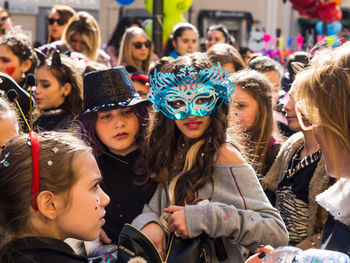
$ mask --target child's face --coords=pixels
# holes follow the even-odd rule
[[[239,119],[241,126],[244,131],[246,131],[250,129],[254,123],[258,113],[258,105],[257,101],[239,86],[236,86],[236,88],[232,96],[233,102],[236,108],[236,112],[237,116]]]
[[[99,184],[102,179],[100,172],[95,159],[91,153],[85,152],[79,154],[74,162],[73,166],[79,179],[72,188],[69,196],[70,196],[68,203],[66,201],[66,195],[62,194],[57,196],[58,200],[62,201],[57,203],[60,204],[56,220],[60,237],[65,239],[70,237],[83,240],[94,240],[99,237],[101,228],[105,222],[104,218],[105,212],[105,207],[110,201],[109,197],[104,193]]]
[[[136,135],[138,131],[138,120],[131,106],[123,109],[116,109],[104,112],[97,113],[96,130],[97,135],[104,145],[113,153],[124,156],[133,151],[137,149],[136,140]]]
[[[177,127],[187,139],[196,139],[202,136],[209,126],[211,122],[210,114],[209,116],[208,116],[201,117],[195,116],[188,116],[187,118],[180,120],[175,120],[175,123]]]
[[[48,67],[44,66],[39,68],[35,70],[35,74],[38,82],[35,92],[35,99],[36,105],[40,110],[44,110],[57,107],[61,105],[64,101],[66,96],[68,96],[70,92],[70,88],[63,86],[61,86],[57,79],[53,75]]]
[[[136,90],[143,99],[147,99],[147,95],[149,92],[149,88],[148,86],[144,84],[139,81],[133,81],[134,86]]]
[[[25,70],[22,64],[19,59],[11,50],[6,44],[2,44],[1,46],[0,44],[0,72],[2,72],[7,74],[13,78],[17,83],[19,83],[23,80],[22,78],[22,74]]]
[[[184,31],[183,32],[181,36],[180,36],[175,40],[173,40],[173,44],[174,48],[179,55],[182,56],[186,54],[187,53],[192,53],[196,51],[197,47],[197,34],[192,30],[188,29]]]

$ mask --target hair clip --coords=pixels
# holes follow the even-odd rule
[[[51,149],[53,150],[52,151],[55,153],[56,153],[60,150],[56,147],[55,147]]]
[[[8,167],[10,164],[7,160],[8,156],[9,158],[10,153],[9,152],[4,155],[4,159],[0,161],[0,164],[4,166],[4,167]]]

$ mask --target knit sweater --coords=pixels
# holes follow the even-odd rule
[[[211,200],[211,203],[200,205],[185,205],[185,214],[187,230],[190,238],[193,238],[205,232],[210,238],[223,237],[224,245],[229,258],[224,262],[244,262],[241,251],[243,246],[251,251],[255,251],[260,244],[269,244],[276,247],[286,245],[288,241],[288,237],[286,229],[283,222],[276,209],[272,207],[264,193],[251,166],[245,163],[233,164],[215,164],[212,177],[213,185],[209,180],[198,192],[198,199],[204,199]],[[143,213],[136,218],[132,224],[141,230],[147,223],[154,222],[160,224],[160,217],[163,208],[169,206],[167,194],[163,187],[159,186],[149,204],[144,206]],[[219,262],[211,245],[212,262]]]
[[[309,204],[308,211],[309,215],[308,226],[308,242],[305,243],[301,242],[300,245],[303,249],[314,247],[319,247],[320,243],[321,235],[327,216],[327,214],[325,210],[316,203],[316,195],[324,191],[336,181],[327,175],[325,168],[325,163],[323,158],[321,158],[318,163],[315,171],[309,185]],[[263,180],[261,182],[264,189],[275,193],[275,191],[284,174],[288,167],[291,160],[296,153],[298,149],[304,145],[304,137],[302,132],[298,132],[290,137],[282,146],[277,156],[275,161]]]

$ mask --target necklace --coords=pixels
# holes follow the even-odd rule
[[[287,170],[287,178],[290,178],[299,171],[304,168],[310,165],[315,162],[319,161],[321,157],[321,150],[319,150],[316,152],[312,154],[307,156],[302,159],[295,165],[294,164],[294,163],[300,155],[300,153],[303,147],[301,147],[297,152],[295,156],[292,159],[292,163],[291,168]]]

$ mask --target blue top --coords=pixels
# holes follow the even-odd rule
[[[169,56],[175,59],[177,59],[180,55],[175,51],[177,50],[172,50],[169,54]]]

